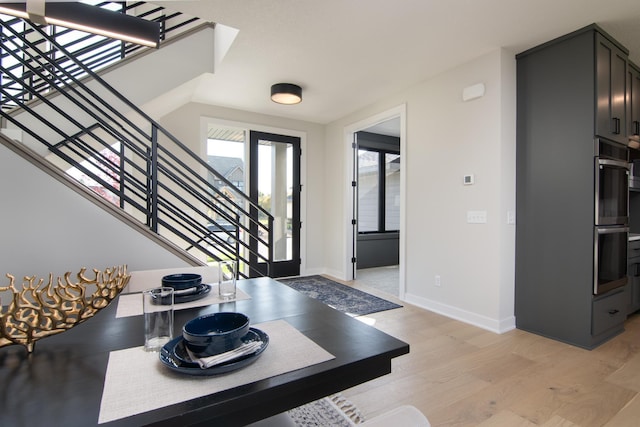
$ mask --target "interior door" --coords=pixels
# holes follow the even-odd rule
[[[300,274],[300,230],[301,226],[300,215],[300,158],[301,154],[300,138],[262,132],[250,131],[250,197],[273,216],[273,236],[263,236],[260,237],[266,241],[271,237],[273,244],[273,261],[270,270],[265,262],[259,262],[256,254],[260,253],[268,259],[268,247],[255,239],[250,240],[250,260],[257,270],[271,277],[279,277],[296,276]],[[257,221],[264,222],[268,220],[254,210],[252,214]],[[257,224],[252,225],[257,232]]]

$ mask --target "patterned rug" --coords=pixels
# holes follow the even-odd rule
[[[336,394],[307,404],[293,409],[288,412],[289,417],[293,420],[298,427],[315,427],[319,426],[326,427],[351,427],[364,422],[364,418],[357,408],[349,401],[340,394]]]
[[[329,306],[347,314],[359,316],[402,307],[402,306],[359,290],[336,282],[318,275],[302,277],[287,279],[277,279],[282,283],[310,297],[318,300]]]

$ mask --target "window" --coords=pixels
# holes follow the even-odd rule
[[[121,159],[121,145],[118,141],[109,148],[105,148],[95,155],[80,163],[83,169],[88,171],[96,177],[106,183],[107,187],[76,167],[69,168],[66,172],[73,177],[108,201],[114,204],[122,207],[120,198],[118,194],[120,189],[121,169],[120,163]]]
[[[373,233],[396,232],[400,227],[400,154],[386,150],[369,148],[359,148],[358,153],[358,233]]]

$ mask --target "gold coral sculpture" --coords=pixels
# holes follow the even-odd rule
[[[128,283],[130,278],[125,265],[106,269],[102,271],[94,269],[95,278],[91,279],[85,276],[86,268],[82,268],[77,274],[78,283],[71,282],[71,272],[65,273],[64,278],[58,277],[55,284],[51,272],[47,284],[43,286],[44,278],[36,280],[36,276],[25,276],[20,290],[15,284],[15,277],[7,273],[10,282],[9,286],[0,287],[0,302],[5,305],[0,305],[0,347],[17,344],[25,346],[28,353],[33,353],[36,340],[66,331],[92,317],[111,302],[123,289]],[[95,287],[94,292],[87,296],[88,286]],[[1,297],[9,291],[10,301]]]

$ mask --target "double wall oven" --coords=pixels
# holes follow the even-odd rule
[[[595,161],[595,216],[594,239],[594,273],[593,294],[598,295],[627,284],[627,252],[629,228],[629,220],[628,216],[629,206],[629,175],[628,148],[619,144],[600,139],[596,140],[597,154]]]

